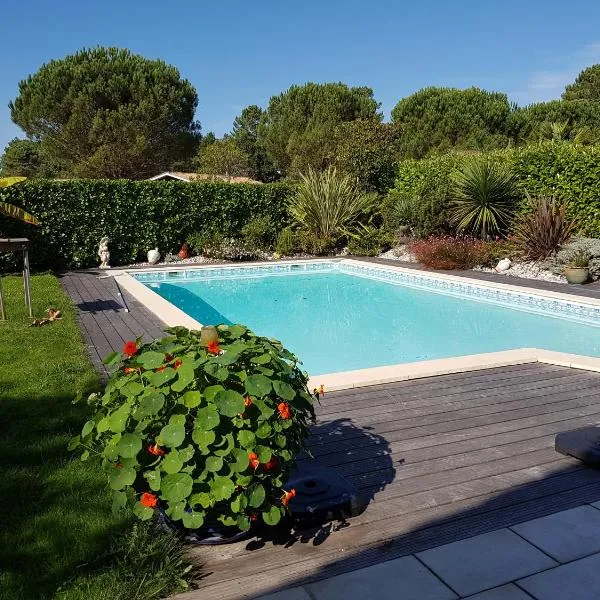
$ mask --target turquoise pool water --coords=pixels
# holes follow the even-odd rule
[[[218,276],[204,276],[198,271],[187,279],[184,273],[141,276],[137,277],[160,295],[203,324],[244,323],[261,335],[278,338],[303,361],[304,368],[313,375],[393,364],[527,347],[535,347],[600,357],[600,330],[598,326],[505,306],[463,296],[440,293],[342,271],[334,267],[329,269],[280,273],[225,270]]]

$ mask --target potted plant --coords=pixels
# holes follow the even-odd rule
[[[192,332],[182,327],[166,329],[171,336],[143,345],[139,340],[127,342],[122,352],[110,354],[105,361],[113,370],[104,393],[90,395],[88,402],[96,412],[84,425],[80,436],[72,439],[69,447],[82,449],[82,461],[98,454],[114,494],[113,510],[130,509],[141,519],[150,519],[158,507],[178,527],[195,531],[196,537],[214,537],[214,530],[224,527],[234,531],[247,531],[255,520],[275,526],[286,513],[288,503],[296,492],[284,486],[298,452],[304,447],[310,425],[314,418],[313,398],[307,387],[307,375],[298,368],[298,359],[277,341],[257,336],[242,325],[222,326]]]
[[[582,284],[589,280],[589,270],[590,254],[583,250],[578,251],[573,253],[568,260],[564,269],[564,274],[569,284]]]

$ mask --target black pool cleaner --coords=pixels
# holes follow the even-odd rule
[[[596,426],[590,426],[557,434],[555,440],[555,450],[559,453],[579,459],[589,466],[596,468],[600,468],[600,427]]]

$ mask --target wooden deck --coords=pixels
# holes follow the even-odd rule
[[[327,394],[318,408],[318,424],[313,431],[310,448],[318,464],[333,467],[357,485],[369,504],[363,513],[345,523],[334,523],[317,530],[277,539],[257,539],[231,546],[207,548],[192,547],[205,575],[197,590],[183,597],[216,600],[251,597],[335,575],[576,506],[600,500],[600,473],[555,452],[553,445],[556,432],[600,422],[600,374],[539,364],[529,364],[411,381]],[[148,337],[160,335],[160,323],[142,306],[125,297],[131,312],[125,313],[112,279],[98,279],[96,271],[65,274],[61,281],[80,309],[80,320],[89,351],[99,365],[99,356],[114,348],[120,349],[124,340],[141,335]]]

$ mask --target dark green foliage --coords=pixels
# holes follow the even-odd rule
[[[394,241],[393,235],[371,225],[360,224],[354,231],[348,233],[348,251],[351,255],[360,256],[377,256],[391,247]]]
[[[13,138],[6,147],[4,152],[0,160],[0,177],[16,176],[32,178],[35,177],[53,177],[59,175],[58,167],[51,164],[43,152],[41,147],[41,143],[33,140]]]
[[[568,100],[584,100],[600,102],[600,63],[587,68],[580,73],[573,84],[567,86],[563,95],[563,99]]]
[[[283,256],[292,256],[298,251],[298,240],[296,232],[292,228],[288,227],[280,232],[277,238],[275,252]]]
[[[208,144],[200,146],[199,152],[196,163],[198,171],[204,174],[225,176],[228,181],[235,177],[247,177],[250,171],[250,158],[248,154],[241,149],[233,138],[229,137],[225,137]]]
[[[25,236],[32,240],[31,261],[36,267],[51,268],[86,267],[98,265],[97,249],[99,240],[106,235],[110,238],[111,265],[126,264],[143,258],[150,248],[158,247],[163,255],[167,252],[176,252],[193,232],[215,230],[227,237],[239,238],[245,224],[254,217],[268,215],[283,228],[288,221],[286,202],[293,192],[293,187],[282,184],[232,184],[216,182],[192,183],[160,181],[150,182],[87,180],[67,181],[69,182],[29,181],[2,190],[0,198],[24,208],[38,217],[42,227],[30,228],[0,217],[0,232],[13,237]]]
[[[342,83],[330,83],[324,84],[308,83],[302,86],[292,86],[285,92],[271,98],[266,113],[262,116],[258,131],[259,142],[265,149],[268,157],[280,174],[294,176],[311,168],[320,169],[327,167],[332,135],[335,126],[341,123],[358,119],[380,118],[377,112],[378,106],[371,89],[366,87],[349,87]]]
[[[529,198],[524,212],[517,221],[515,229],[515,238],[523,247],[528,258],[535,260],[545,259],[558,250],[570,240],[575,231],[576,225],[575,221],[567,217],[567,205],[557,198],[549,197]]]
[[[429,87],[399,101],[392,111],[392,121],[402,126],[401,154],[406,157],[420,158],[433,151],[444,151],[452,148],[471,149],[480,149],[502,148],[508,144],[507,127],[507,120],[511,110],[506,94],[486,91],[474,87],[463,90],[448,88]]]
[[[364,190],[384,193],[393,186],[401,138],[401,127],[395,124],[382,123],[377,119],[361,119],[354,121],[346,122],[336,126],[333,133],[331,162],[341,171],[352,175]]]
[[[196,91],[188,81],[180,78],[179,70],[159,60],[150,60],[122,49],[97,47],[82,50],[61,60],[53,60],[41,67],[38,72],[19,83],[19,95],[10,105],[12,120],[32,138],[40,139],[45,153],[51,162],[61,165],[70,176],[124,178],[147,178],[165,169],[188,154],[195,143],[198,130],[194,118],[197,101]]]
[[[252,105],[245,108],[241,113],[234,121],[231,136],[235,141],[240,149],[244,151],[249,157],[249,164],[250,174],[253,179],[264,182],[276,181],[280,177],[269,159],[263,146],[259,143],[258,134],[259,125],[261,121],[265,116],[265,111],[256,105]]]
[[[252,250],[270,250],[273,246],[279,230],[275,225],[269,215],[263,215],[261,216],[252,218],[242,229],[242,238],[244,243]]]

